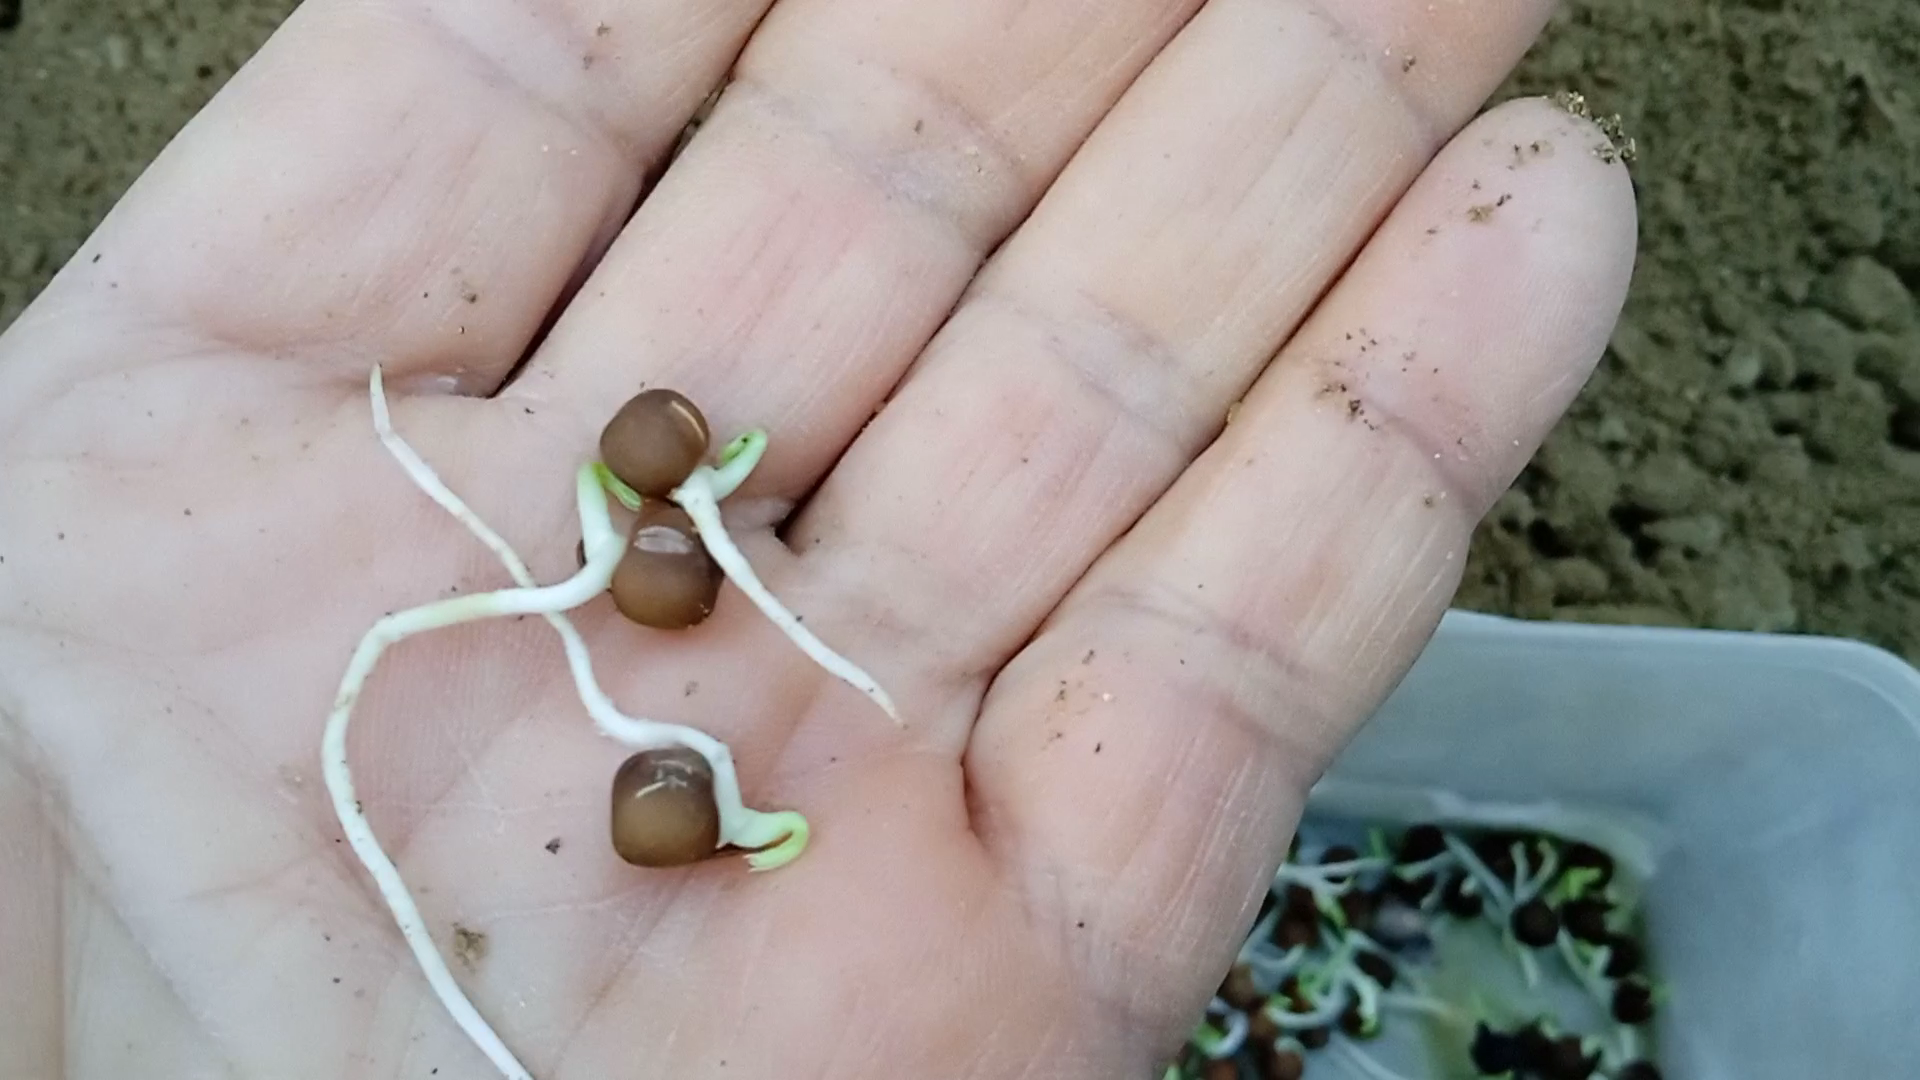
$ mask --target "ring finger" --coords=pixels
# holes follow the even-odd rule
[[[973,697],[1086,567],[1171,483],[1218,430],[1228,409],[1443,141],[1501,79],[1536,33],[1551,5],[1531,0],[1468,7],[1401,0],[1345,0],[1317,5],[1251,0],[1212,0],[1117,106],[928,350],[909,382],[845,457],[795,527],[794,546],[818,552],[825,579],[886,582],[867,594],[884,607],[875,620],[900,630],[964,704],[954,716],[971,718]],[[939,729],[949,739],[965,734],[960,719]]]

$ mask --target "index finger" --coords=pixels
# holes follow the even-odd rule
[[[446,389],[489,389],[519,360],[572,279],[630,211],[645,179],[739,49],[770,0],[564,0],[528,5],[499,0],[313,0],[300,7],[149,168],[24,317],[22,326],[75,317],[186,331],[186,340],[248,354],[271,354],[302,379],[318,372],[362,382],[375,360],[400,377],[431,371]]]

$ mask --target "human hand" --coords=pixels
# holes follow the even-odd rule
[[[476,1006],[536,1077],[1139,1077],[1178,1046],[1248,927],[1312,781],[1415,657],[1451,597],[1472,528],[1578,391],[1610,332],[1633,263],[1633,194],[1595,127],[1541,101],[1503,105],[1452,138],[1540,29],[1548,4],[1118,0],[1100,4],[827,0],[715,3],[308,3],[171,145],[0,344],[0,962],[0,1075],[482,1077],[493,1071],[436,1001],[341,834],[319,775],[320,727],[350,650],[381,612],[506,584],[491,556],[412,485],[371,433],[366,377],[382,366],[401,434],[551,582],[575,569],[573,476],[610,412],[644,383],[689,393],[724,437],[763,426],[770,454],[729,508],[734,532],[773,591],[899,700],[904,728],[808,662],[731,588],[706,624],[673,634],[632,627],[600,600],[576,614],[609,693],[628,711],[700,727],[731,744],[751,804],[804,811],[815,835],[798,862],[751,876],[732,858],[664,872],[625,866],[606,844],[607,780],[624,753],[585,722],[552,631],[538,620],[483,622],[409,640],[386,658],[358,709],[352,752],[361,798]],[[629,222],[645,178],[751,33],[731,88]]]

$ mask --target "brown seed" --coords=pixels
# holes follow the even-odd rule
[[[1363,952],[1354,958],[1354,965],[1362,973],[1380,985],[1381,989],[1391,989],[1398,978],[1398,972],[1393,963],[1382,956],[1372,952]]]
[[[1265,1063],[1265,1076],[1270,1080],[1303,1080],[1306,1068],[1305,1060],[1299,1052],[1290,1048],[1274,1048]]]
[[[1289,950],[1315,945],[1319,940],[1320,936],[1318,919],[1302,920],[1290,913],[1279,922],[1273,940],[1283,949]]]
[[[1206,1080],[1238,1080],[1238,1069],[1232,1059],[1223,1059],[1210,1062],[1205,1073]]]
[[[681,746],[638,752],[621,764],[611,784],[611,840],[616,853],[629,864],[646,867],[668,867],[688,865],[715,856],[719,841],[719,813],[713,792],[714,778],[710,764],[698,752]]]
[[[1374,918],[1379,906],[1379,896],[1355,888],[1340,896],[1338,903],[1350,927],[1363,933],[1371,933]]]
[[[1262,1003],[1263,997],[1256,986],[1251,968],[1244,964],[1235,964],[1220,987],[1219,996],[1231,1006],[1244,1012],[1252,1012]]]
[[[686,397],[672,390],[656,389],[641,392],[624,404],[604,427],[599,446],[602,463],[618,478],[642,496],[663,499],[699,465],[709,449],[711,434],[702,412]]]
[[[1648,984],[1638,978],[1630,978],[1620,982],[1616,985],[1612,1001],[1612,1013],[1614,1018],[1624,1024],[1640,1025],[1650,1021],[1654,1013],[1654,1005],[1651,990]]]
[[[636,519],[627,547],[616,567],[609,587],[616,607],[627,619],[644,626],[661,629],[683,629],[703,622],[713,611],[724,575],[705,548],[687,512],[672,504],[650,500],[644,504]]]
[[[1264,1007],[1250,1012],[1248,1040],[1256,1044],[1272,1044],[1285,1033]]]

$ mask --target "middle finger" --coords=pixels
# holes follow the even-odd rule
[[[644,203],[508,395],[522,404],[566,405],[594,428],[641,384],[671,384],[702,404],[717,434],[755,425],[772,429],[773,451],[752,482],[754,492],[792,497],[813,483],[857,430],[940,322],[984,257],[1028,210],[1074,147],[1202,0],[921,0],[905,5],[858,0],[782,0],[755,34],[708,121]]]

